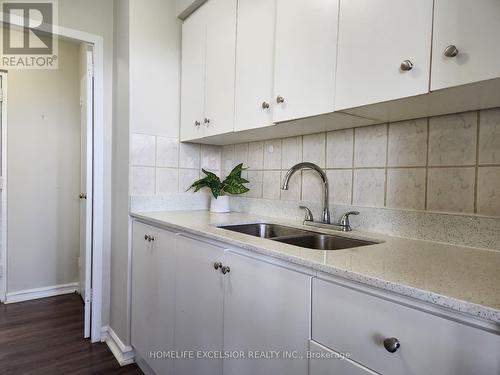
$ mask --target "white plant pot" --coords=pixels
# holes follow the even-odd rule
[[[229,196],[219,196],[216,200],[212,195],[211,199],[210,212],[217,213],[226,213],[230,212]]]

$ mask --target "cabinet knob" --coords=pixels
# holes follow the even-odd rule
[[[196,127],[199,127],[201,125],[200,121],[195,121],[195,123],[194,123]]]
[[[458,55],[459,51],[455,45],[450,45],[446,47],[444,51],[444,56],[449,57],[454,57]]]
[[[270,104],[264,101],[262,104],[262,109],[268,109],[270,108]]]
[[[214,269],[217,270],[218,270],[223,267],[223,264],[220,262],[215,262],[214,265]]]
[[[204,120],[204,124],[208,127],[210,123],[210,119],[206,118]]]
[[[221,269],[222,274],[224,274],[224,275],[228,273],[230,273],[230,267],[228,266],[223,266]]]
[[[146,234],[145,234],[144,238],[147,242],[149,240],[149,236]]]
[[[395,353],[400,347],[401,346],[400,342],[397,338],[391,337],[393,338],[388,338],[384,339],[383,343],[386,350],[391,353]]]
[[[285,98],[281,96],[277,96],[276,101],[278,104],[281,104],[285,102]]]
[[[400,67],[401,71],[409,71],[413,69],[413,63],[409,60],[405,60],[401,63]]]

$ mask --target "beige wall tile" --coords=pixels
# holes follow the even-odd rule
[[[469,167],[457,168],[430,168],[428,172],[427,203],[427,209],[435,211],[452,212],[474,213],[474,194],[475,168]]]
[[[480,129],[479,152],[479,162],[482,164],[500,164],[500,108],[489,110],[480,112]]]
[[[226,145],[222,147],[221,154],[221,173],[223,177],[227,176],[229,173],[237,164],[235,161],[235,146],[233,145]]]
[[[289,182],[288,190],[281,190],[281,200],[300,201],[301,197],[302,181],[302,173],[297,171],[291,178]],[[283,181],[287,171],[281,171],[281,184]]]
[[[426,168],[403,168],[401,169],[389,169],[387,175],[387,199],[386,206],[390,208],[406,209],[425,210],[426,178]]]
[[[278,200],[280,199],[281,181],[281,171],[263,171],[263,199],[273,199]]]
[[[132,167],[130,175],[130,195],[134,196],[155,195],[155,167]]]
[[[362,169],[360,170],[355,170],[354,173],[353,200],[353,205],[373,207],[384,207],[385,189],[385,170],[381,169]]]
[[[262,198],[263,178],[263,176],[262,171],[253,171],[249,170],[251,171],[247,171],[247,179],[249,180],[249,184],[245,185],[251,190],[247,193],[247,197],[254,198]]]
[[[174,194],[179,192],[179,169],[156,168],[156,193],[159,195]]]
[[[310,202],[314,202],[323,203],[323,183],[319,175],[315,172],[311,170],[302,170],[302,195],[301,200]]]
[[[181,143],[180,148],[179,167],[183,168],[200,169],[200,145],[191,143]]]
[[[177,168],[179,164],[179,141],[175,138],[157,137],[156,163],[156,167],[164,167]]]
[[[494,216],[500,216],[500,167],[480,167],[478,171],[478,189],[477,206],[478,214]]]
[[[327,176],[329,181],[330,193],[329,199],[330,203],[345,205],[351,205],[352,185],[352,170],[327,170]]]
[[[200,174],[199,170],[193,169],[179,169],[179,192],[185,192],[193,183],[194,182],[200,178]]]
[[[386,165],[387,143],[387,124],[364,127],[355,129],[355,148],[354,163],[355,167],[383,167]]]
[[[275,139],[269,140],[264,142],[264,160],[263,164],[265,169],[270,170],[270,169],[277,170],[281,170],[281,139]]]
[[[286,169],[286,170],[290,168],[296,164],[302,162],[302,156],[303,152],[302,147],[302,136],[294,137],[284,138],[282,142],[282,169]]]
[[[209,145],[201,145],[201,168],[203,168],[211,171],[215,171],[220,174],[221,166],[221,149],[219,146]]]
[[[252,170],[259,170],[263,169],[263,150],[264,146],[263,142],[258,141],[260,142],[253,142],[249,143],[248,164],[248,168]]]
[[[311,162],[325,169],[326,163],[326,133],[319,133],[317,134],[307,135],[303,137],[303,162]]]
[[[466,113],[435,117],[430,119],[429,126],[429,165],[434,166],[444,165],[449,166],[471,165],[476,163],[477,118],[477,112]]]
[[[327,133],[326,156],[326,168],[352,168],[353,164],[353,150],[354,142],[353,144],[354,133],[353,129],[348,129],[344,130],[340,130]]]
[[[388,156],[388,165],[401,167],[406,166],[426,166],[427,158],[427,119],[414,120],[395,123],[389,125]]]
[[[242,163],[245,168],[248,168],[249,147],[249,143],[244,143],[240,144],[236,144],[234,147],[234,151],[235,165]]]
[[[156,150],[156,138],[155,136],[140,134],[132,134],[131,139],[131,166],[155,166]]]

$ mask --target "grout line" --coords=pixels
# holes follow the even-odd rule
[[[474,213],[478,213],[478,183],[479,161],[479,150],[480,128],[480,122],[481,118],[480,115],[480,111],[477,111],[476,116],[477,125],[476,142],[476,161],[475,170],[474,191]]]
[[[355,152],[356,140],[356,128],[353,128],[352,131],[352,167],[351,186],[351,202],[350,200],[351,205],[354,205],[354,178],[355,172],[354,174],[355,168]]]
[[[388,169],[389,143],[389,122],[386,126],[386,149],[385,168],[385,172],[384,191],[384,207],[387,207],[387,201],[388,173]]]
[[[428,206],[428,197],[429,169],[429,163],[430,141],[430,118],[426,118],[427,125],[427,129],[426,150],[426,168],[425,181],[425,185],[424,192],[425,190],[424,205],[424,209],[427,210]]]

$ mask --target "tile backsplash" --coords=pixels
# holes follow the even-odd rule
[[[180,144],[177,139],[140,134],[132,134],[131,171],[131,196],[164,197],[172,194],[183,193],[190,184],[200,176],[200,169],[205,168],[226,175],[237,163],[243,163],[248,169],[244,172],[250,181],[247,198],[259,198],[271,200],[320,202],[322,194],[319,178],[312,171],[304,171],[292,177],[288,191],[281,191],[280,185],[287,170],[296,163],[306,161],[316,163],[326,171],[330,184],[330,203],[335,205],[466,214],[475,214],[500,217],[500,108],[421,119],[279,139],[230,145],[220,147],[185,143]]]

